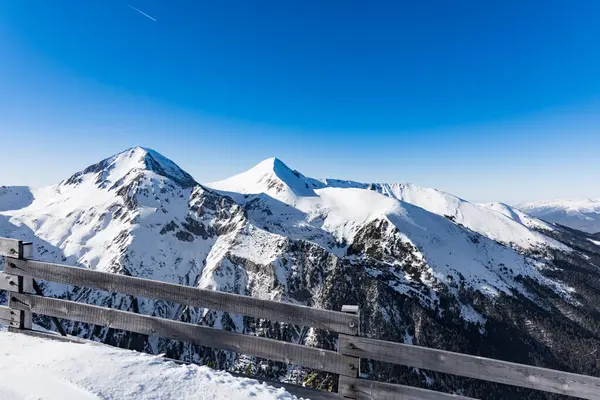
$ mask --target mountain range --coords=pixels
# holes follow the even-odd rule
[[[34,258],[92,269],[337,310],[345,304],[359,304],[361,311],[361,332],[367,336],[600,376],[600,239],[588,233],[543,220],[502,203],[475,204],[441,191],[401,183],[387,184],[309,178],[275,158],[265,160],[249,170],[226,180],[203,185],[157,151],[135,147],[92,165],[57,184],[40,188],[20,186],[0,187],[0,235],[34,242]],[[331,349],[336,347],[336,336],[323,331],[147,299],[42,282],[43,294]],[[335,377],[319,372],[167,340],[63,321],[70,333],[120,346],[259,375],[322,387],[335,387]],[[381,363],[366,362],[361,372],[364,376],[485,398],[545,398],[541,393]],[[37,323],[50,328],[50,321],[40,317]]]
[[[575,229],[594,234],[600,238],[600,198],[595,199],[556,200],[538,201],[518,204],[516,207],[529,214],[544,220],[559,224]]]

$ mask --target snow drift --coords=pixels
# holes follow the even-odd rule
[[[254,398],[268,400],[297,399],[282,388],[274,388],[256,380],[234,377],[225,372],[216,371],[204,366],[182,365],[162,360],[158,357],[97,344],[66,343],[0,331],[0,399],[15,400],[63,400],[67,399],[112,400],[126,399],[133,400],[222,400]]]

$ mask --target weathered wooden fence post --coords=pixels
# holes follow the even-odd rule
[[[9,323],[9,330],[20,329],[31,329],[32,320],[31,313],[18,310],[13,307],[6,307],[2,306],[0,309],[0,318],[1,322]],[[12,300],[12,293],[16,292],[25,293],[31,293],[33,279],[25,277],[6,274],[0,272],[0,289],[8,291],[9,305]],[[19,240],[4,238],[0,238],[0,256],[5,256],[5,266],[15,259],[23,259],[25,255],[31,252],[31,247]]]
[[[29,276],[19,275],[18,278],[18,292],[20,293],[29,294],[34,293],[33,284],[33,278]],[[15,258],[22,260],[32,257],[32,243],[25,243],[21,241],[18,241],[18,253]],[[18,329],[32,329],[32,313],[29,311],[20,311],[20,321]],[[9,263],[12,257],[7,257],[6,262]],[[9,304],[13,302],[12,296],[10,297]]]
[[[361,399],[360,395],[356,387],[353,383],[354,380],[360,377],[360,358],[352,356],[346,358],[349,359],[351,364],[350,366],[353,372],[354,370],[353,376],[348,376],[340,375],[339,379],[338,390],[339,394],[344,398],[349,399]],[[343,305],[341,311],[350,314],[356,315],[358,324],[356,333],[356,337],[360,335],[360,314],[359,307],[355,305]],[[339,336],[339,344],[349,335],[341,334]],[[343,352],[340,345],[337,352]]]

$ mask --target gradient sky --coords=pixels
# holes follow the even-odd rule
[[[94,162],[137,144],[155,149],[179,164],[201,182],[221,179],[247,169],[264,158],[275,156],[306,175],[368,181],[409,182],[444,190],[470,200],[515,202],[551,198],[600,197],[600,1],[510,0],[495,2],[477,0],[399,1],[301,0],[269,1],[63,0],[0,0],[0,184],[52,185]],[[132,6],[148,14],[153,20],[134,10]]]

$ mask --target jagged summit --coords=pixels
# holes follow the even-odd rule
[[[190,188],[197,184],[193,177],[182,169],[172,161],[154,150],[147,148],[136,146],[109,157],[76,173],[62,183],[68,185],[78,184],[82,182],[86,176],[93,175],[97,185],[105,185],[110,182],[117,182],[132,172],[149,171],[172,180],[183,188]]]

